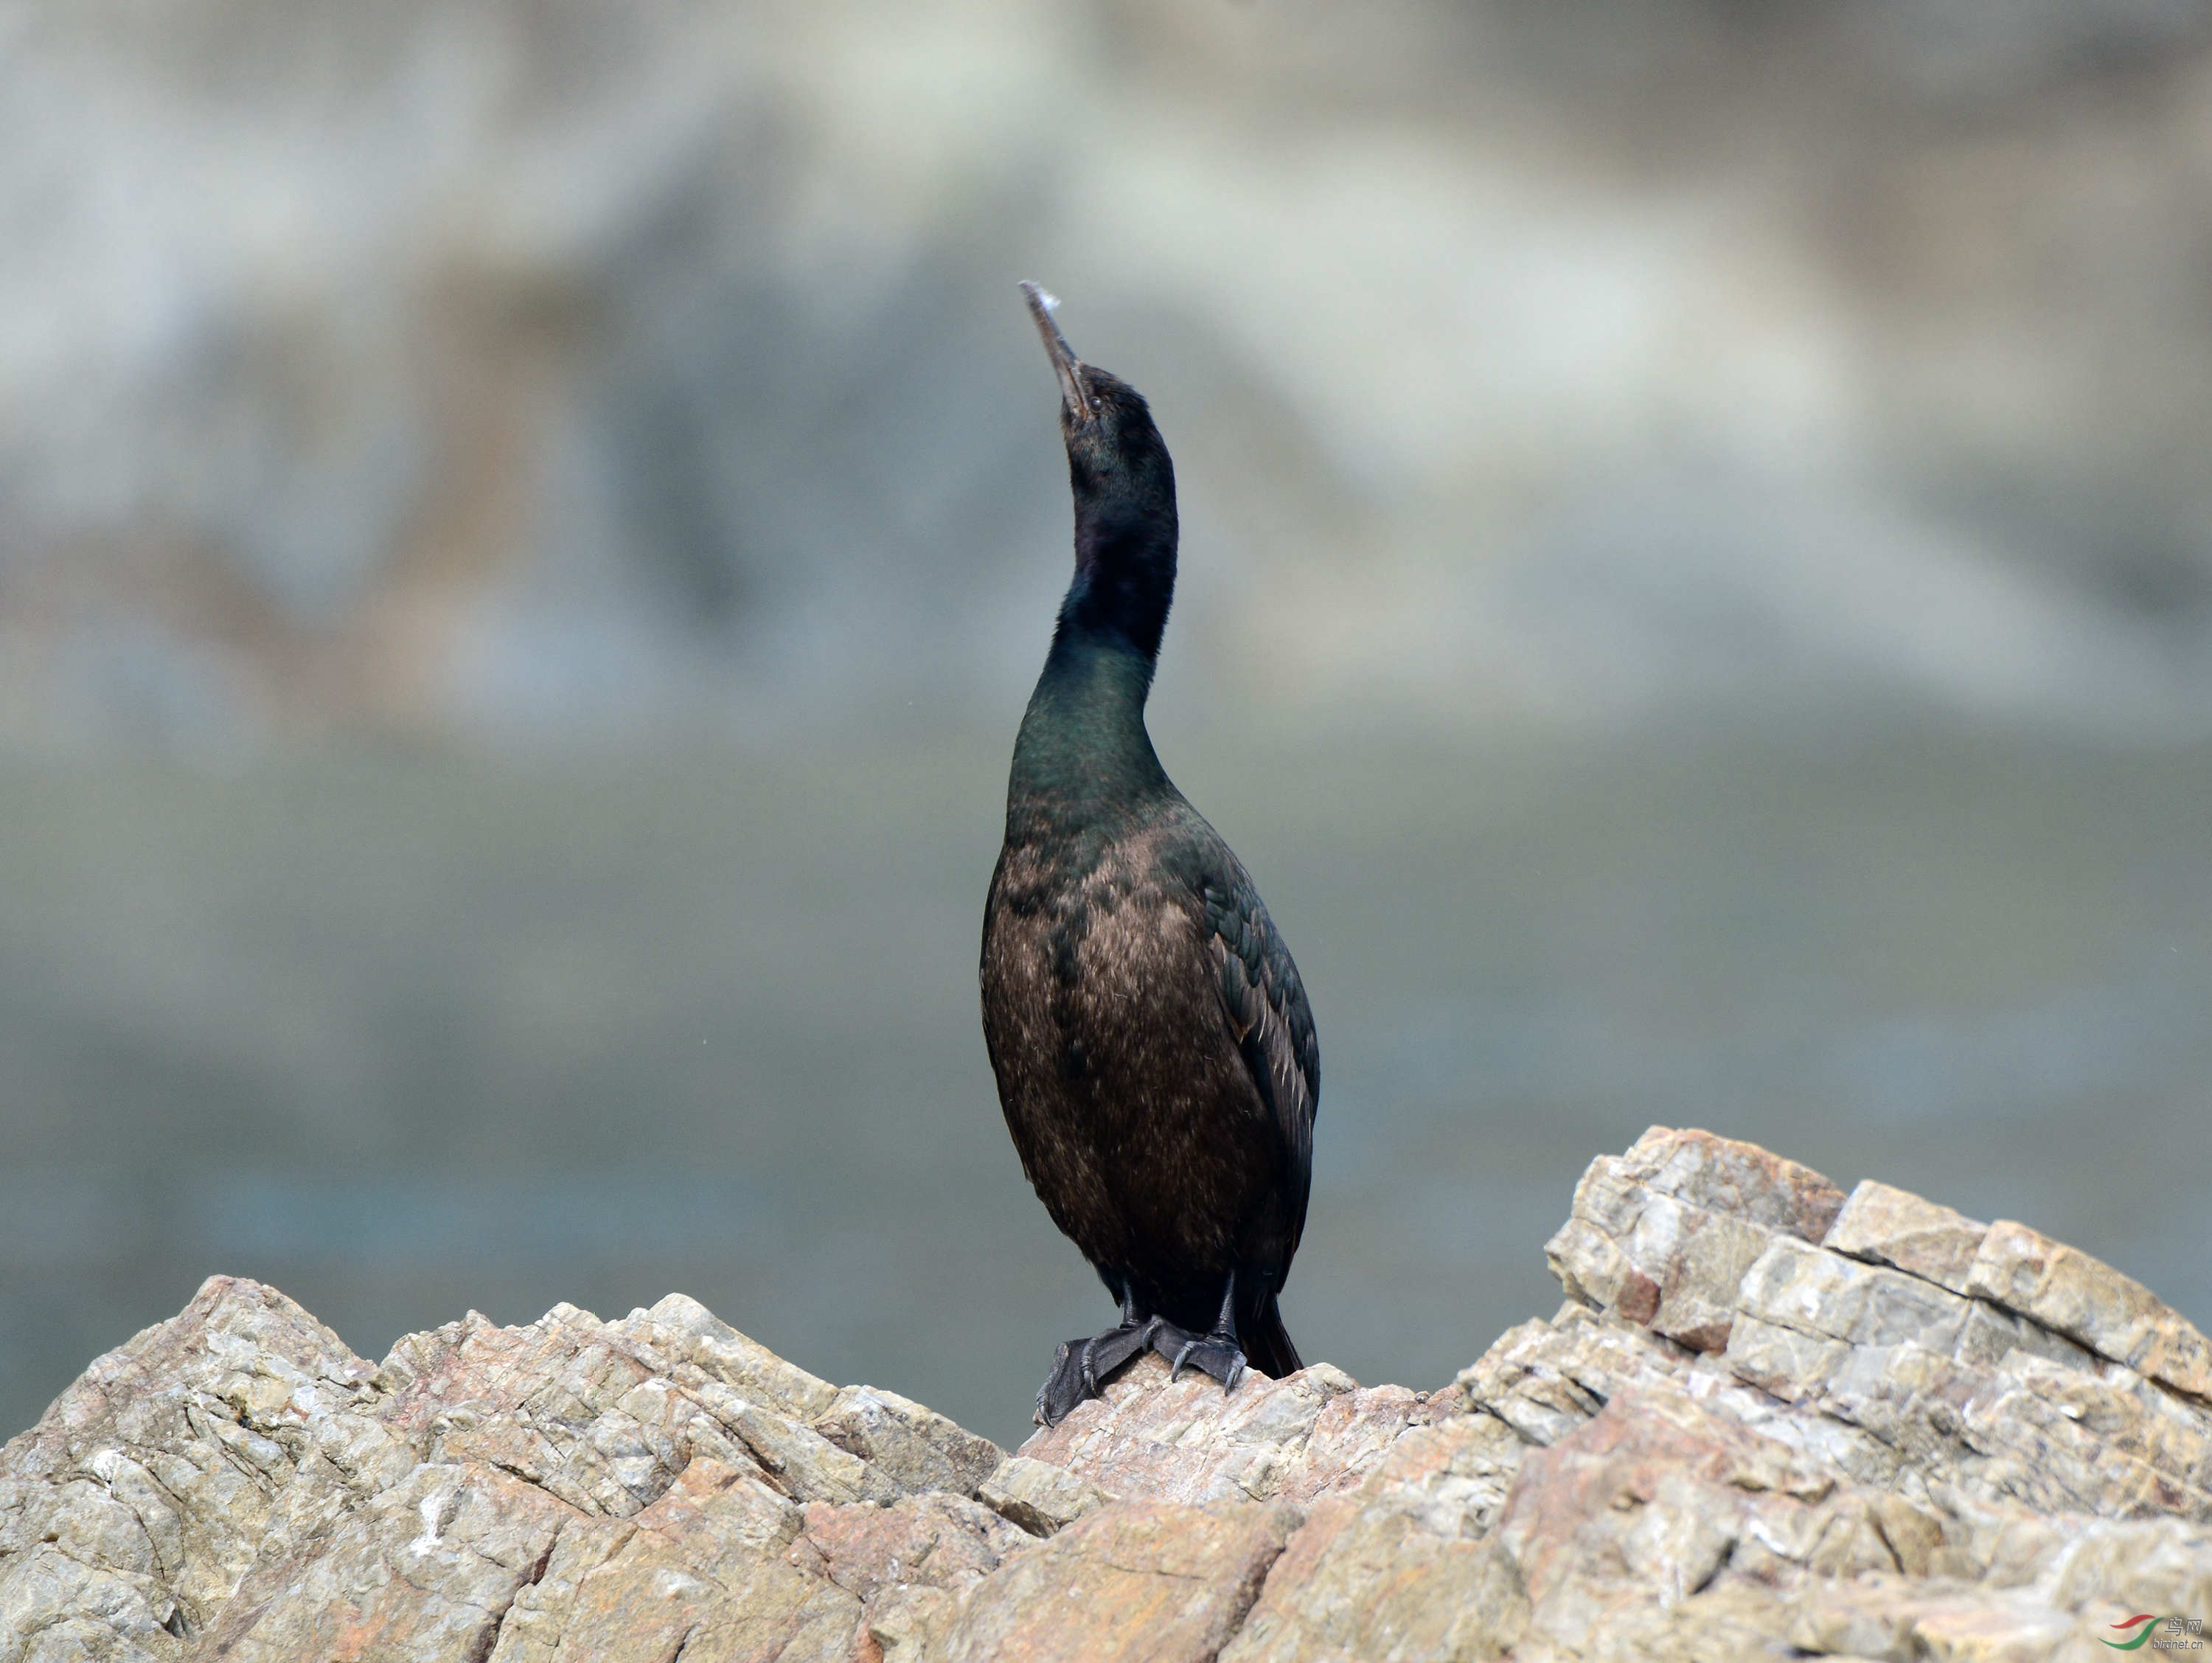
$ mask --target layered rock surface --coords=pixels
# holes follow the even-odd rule
[[[1873,1181],[1849,1194],[1790,1160],[1705,1133],[1654,1129],[1623,1156],[1594,1162],[1547,1252],[1570,1296],[1558,1314],[1512,1329],[1446,1389],[1364,1388],[1327,1364],[1224,1395],[1148,1360],[1013,1456],[895,1393],[817,1380],[678,1294],[612,1324],[565,1305],[516,1330],[477,1317],[404,1340],[372,1366],[274,1289],[217,1276],[177,1316],[100,1360],[0,1457],[0,1663],[90,1660],[626,1660],[1317,1659],[2090,1659],[2124,1616],[2212,1620],[2212,1350],[2201,1333],[2118,1272],[2011,1221],[1986,1225]]]

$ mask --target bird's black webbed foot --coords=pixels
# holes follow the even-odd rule
[[[1195,1368],[1220,1382],[1225,1392],[1233,1392],[1247,1370],[1247,1361],[1232,1332],[1217,1330],[1199,1337],[1163,1321],[1150,1342],[1152,1348],[1171,1364],[1171,1379],[1178,1378],[1186,1367]]]
[[[1247,1360],[1237,1342],[1234,1319],[1236,1275],[1233,1270],[1227,1280],[1218,1319],[1210,1331],[1200,1337],[1161,1320],[1151,1341],[1152,1347],[1171,1363],[1171,1380],[1179,1377],[1185,1366],[1194,1367],[1221,1383],[1225,1393],[1233,1391],[1247,1370]]]
[[[1065,1342],[1057,1348],[1053,1369],[1038,1392],[1034,1422],[1045,1428],[1055,1425],[1082,1402],[1099,1394],[1103,1381],[1155,1343],[1155,1333],[1166,1325],[1156,1318],[1139,1322],[1126,1321],[1115,1329],[1093,1337]]]

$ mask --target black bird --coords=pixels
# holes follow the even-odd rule
[[[1142,718],[1173,594],[1179,532],[1172,464],[1145,399],[1120,379],[1077,359],[1051,317],[1052,299],[1024,283],[1030,308],[1057,374],[1074,509],[1075,570],[1012,758],[1005,842],[987,899],[981,968],[983,1024],[1006,1118],[1025,1173],[1056,1225],[1080,1248],[1122,1308],[1117,1328],[1060,1346],[1036,1404],[1039,1423],[1054,1424],[1147,1347],[1234,1387],[1248,1363],[1277,1377],[1302,1367],[1276,1304],[1307,1215],[1320,1063],[1313,1018],[1296,968],[1243,864],[1166,777]]]

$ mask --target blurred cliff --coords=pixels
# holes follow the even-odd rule
[[[1153,395],[1186,480],[1188,576],[1170,673],[1227,722],[1291,716],[1613,724],[1690,708],[1817,713],[1907,705],[2109,736],[2202,733],[2212,697],[2212,9],[2191,0],[1585,3],[801,5],[331,0],[9,6],[0,62],[0,740],[37,748],[120,740],[193,749],[355,722],[541,737],[766,726],[1003,707],[1027,685],[1066,534],[1049,388],[1012,285],[1034,275],[1065,294],[1071,338]]]

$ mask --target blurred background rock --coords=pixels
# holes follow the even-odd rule
[[[1708,0],[784,6],[565,0],[82,0],[0,8],[0,1432],[23,1426],[82,1364],[223,1270],[275,1281],[368,1352],[473,1305],[519,1321],[563,1297],[616,1313],[678,1286],[818,1373],[893,1386],[1012,1440],[1056,1338],[1095,1327],[1103,1298],[1027,1191],[1000,1125],[975,1014],[973,954],[1012,734],[1066,576],[1067,513],[1050,383],[1012,285],[1044,280],[1078,348],[1152,396],[1183,480],[1186,570],[1154,722],[1168,764],[1254,865],[1308,971],[1328,1059],[1313,1225],[1285,1305],[1308,1355],[1427,1386],[1553,1298],[1538,1252],[1583,1162],[1656,1120],[1702,1124],[2075,1240],[2212,1323],[2212,7],[2190,0]]]

